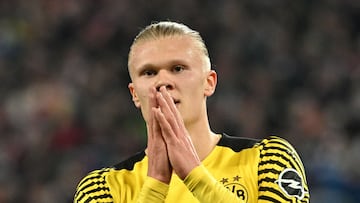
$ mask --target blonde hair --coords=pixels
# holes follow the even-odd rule
[[[130,48],[129,55],[129,62],[133,47],[138,43],[150,40],[155,40],[161,38],[175,36],[189,36],[195,40],[199,46],[199,47],[202,52],[206,57],[210,68],[210,62],[208,50],[199,32],[196,31],[181,23],[174,22],[168,21],[160,21],[162,22],[153,23],[149,25],[139,32],[139,33],[135,38]]]

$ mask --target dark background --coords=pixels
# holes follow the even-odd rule
[[[146,130],[140,113],[134,106],[128,91],[127,56],[130,44],[139,30],[153,21],[170,20],[182,22],[201,33],[209,49],[213,67],[218,72],[219,82],[216,94],[209,99],[209,115],[213,130],[239,136],[263,138],[271,134],[276,134],[290,141],[303,159],[313,202],[342,203],[360,202],[360,54],[360,0],[300,1],[276,0],[220,0],[204,1],[179,0],[173,1],[147,0],[2,0],[0,4],[0,203],[29,202],[46,203],[71,202],[78,181],[91,170],[115,164],[131,154],[144,148],[146,141]]]

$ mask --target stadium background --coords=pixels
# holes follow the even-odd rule
[[[114,164],[130,154],[143,148],[146,139],[144,125],[139,112],[133,105],[127,87],[129,80],[127,73],[127,53],[133,38],[141,28],[153,21],[170,20],[183,22],[201,33],[209,49],[213,65],[219,76],[218,90],[209,100],[209,113],[213,130],[239,136],[261,138],[271,134],[276,134],[287,139],[296,147],[306,167],[312,202],[349,203],[360,201],[360,66],[360,2],[356,0],[303,1],[229,0],[198,1],[184,0],[171,1],[119,0],[32,0],[0,1],[0,203],[30,202],[45,203],[71,202],[76,185],[80,178],[90,170]]]

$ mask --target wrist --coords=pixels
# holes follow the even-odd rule
[[[180,179],[183,180],[196,168],[202,164],[198,163],[197,164],[193,164],[186,167],[182,170],[177,171],[177,174]]]
[[[161,173],[151,173],[149,170],[148,174],[148,178],[149,176],[150,178],[155,179],[165,184],[169,184],[171,179],[171,172],[170,174],[166,173],[167,174]]]

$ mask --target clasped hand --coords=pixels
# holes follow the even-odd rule
[[[190,171],[200,164],[200,160],[194,147],[181,115],[176,106],[173,99],[165,87],[161,86],[158,92],[155,87],[150,90],[149,101],[149,118],[147,124],[148,141],[147,146],[147,154],[149,162],[148,175],[149,176],[167,184],[170,182],[173,170],[182,180],[190,173]]]

